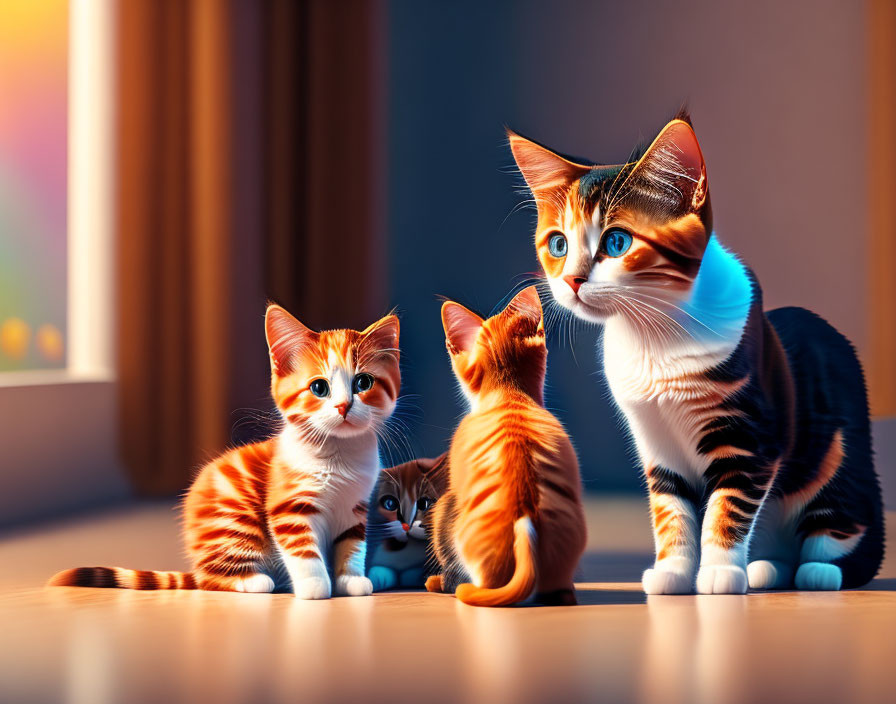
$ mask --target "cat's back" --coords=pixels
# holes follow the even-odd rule
[[[792,367],[797,373],[801,366],[820,368],[853,381],[859,378],[863,378],[861,366],[852,343],[825,319],[813,312],[804,308],[792,306],[774,309],[766,312],[766,316],[780,339]]]
[[[797,307],[783,307],[766,312],[766,317],[780,339],[794,384],[796,415],[803,420],[798,425],[797,452],[800,445],[799,432],[809,429],[815,434],[828,435],[838,429],[844,432],[851,454],[860,460],[859,464],[871,467],[870,428],[867,397],[863,371],[854,347],[847,338],[823,318],[811,311]]]
[[[464,475],[469,471],[493,474],[502,470],[511,477],[522,478],[521,474],[532,475],[525,478],[535,479],[546,465],[569,464],[569,457],[575,458],[571,443],[560,422],[549,412],[524,393],[509,392],[495,395],[462,420],[455,434],[451,451],[452,478],[456,476],[453,469],[455,465]]]

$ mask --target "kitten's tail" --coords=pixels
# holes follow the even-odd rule
[[[536,534],[531,519],[527,516],[514,521],[514,540],[513,549],[515,561],[515,570],[509,582],[504,586],[492,589],[478,587],[470,583],[459,585],[456,590],[456,598],[467,604],[477,606],[507,606],[524,600],[531,595],[536,583],[536,574],[534,554]]]
[[[193,573],[188,572],[135,570],[117,567],[82,567],[68,569],[58,573],[49,580],[48,586],[69,586],[111,588],[121,588],[145,590],[172,589],[198,589]]]

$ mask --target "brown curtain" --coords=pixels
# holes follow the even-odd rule
[[[878,416],[896,416],[896,278],[893,274],[893,263],[896,258],[896,180],[893,165],[896,160],[896,50],[896,4],[891,0],[872,0],[868,4],[869,120],[869,265],[869,361],[867,372],[872,414]]]
[[[388,304],[383,277],[384,76],[383,6],[378,1],[126,0],[119,5],[119,95],[118,154],[119,301],[118,324],[121,433],[124,459],[139,493],[165,496],[187,487],[194,469],[229,445],[240,408],[265,408],[268,371],[262,323],[265,300],[276,299],[312,327],[363,326],[384,313]]]

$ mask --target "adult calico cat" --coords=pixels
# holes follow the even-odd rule
[[[380,471],[377,435],[394,410],[400,384],[398,337],[400,324],[395,316],[386,316],[362,331],[346,330],[312,331],[279,306],[269,305],[265,319],[272,371],[271,392],[284,423],[279,434],[269,440],[231,449],[202,468],[184,499],[184,541],[194,569],[189,573],[137,570],[114,567],[88,567],[65,570],[52,578],[50,585],[144,589],[200,589],[247,592],[291,591],[299,598],[318,599],[337,595],[364,596],[372,593],[372,584],[364,574],[367,500]]]
[[[873,468],[866,392],[861,366],[850,342],[812,311],[792,307],[763,312],[761,290],[753,273],[719,243],[714,233],[705,163],[688,115],[682,114],[665,126],[641,157],[610,167],[571,160],[510,132],[511,150],[537,204],[536,250],[555,300],[582,319],[603,324],[603,364],[612,395],[627,419],[647,479],[657,560],[642,576],[646,593],[743,593],[748,589],[796,588],[826,590],[860,586],[876,575],[883,554],[883,517],[879,484]]]

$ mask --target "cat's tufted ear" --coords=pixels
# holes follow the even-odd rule
[[[590,171],[590,167],[575,163],[534,142],[523,137],[508,129],[507,134],[510,147],[517,165],[531,191],[537,198],[554,189],[567,186]]]
[[[708,191],[705,162],[695,132],[689,123],[682,119],[674,119],[666,125],[634,167],[631,175],[642,181],[663,202],[675,213],[686,211],[699,212],[706,202]]]
[[[318,340],[320,335],[305,326],[283,308],[275,304],[270,304],[266,310],[265,321],[266,336],[270,355],[272,370],[277,376],[286,376],[294,371],[296,360],[304,348]]]
[[[363,344],[380,352],[389,352],[397,356],[399,355],[399,318],[395,315],[389,315],[382,318],[369,326],[361,333],[363,340]]]
[[[529,286],[517,294],[511,301],[505,309],[505,311],[519,313],[541,325],[543,324],[543,313],[541,303],[535,286]],[[541,329],[543,333],[543,327]]]
[[[447,300],[443,305],[441,311],[442,321],[446,336],[446,346],[451,354],[470,350],[483,324],[483,319],[479,316],[461,305]]]

